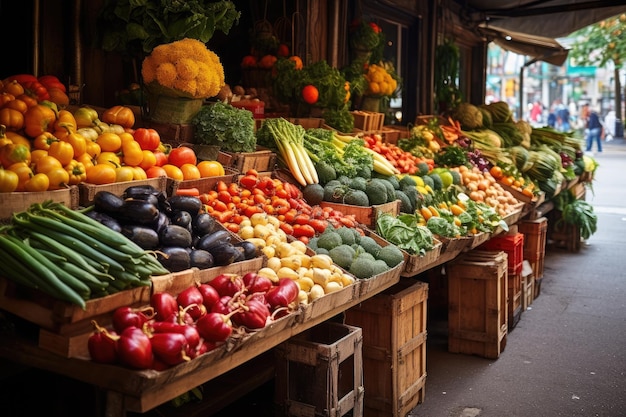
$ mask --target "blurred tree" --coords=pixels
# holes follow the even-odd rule
[[[608,62],[613,62],[614,66],[615,94],[615,110],[620,125],[623,118],[621,96],[621,89],[619,73],[623,66],[623,61],[626,56],[626,14],[621,14],[586,27],[571,35],[577,40],[573,45],[569,56],[576,61],[578,65],[594,65],[600,67],[605,67]]]

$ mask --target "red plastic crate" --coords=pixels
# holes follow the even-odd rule
[[[524,246],[524,234],[522,233],[510,234],[512,235],[497,236],[492,238],[481,246],[486,250],[494,251],[497,250],[506,252],[508,257],[508,269],[511,274],[520,274],[522,270]]]

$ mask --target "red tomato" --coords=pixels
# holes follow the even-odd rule
[[[153,151],[157,149],[161,142],[159,133],[155,129],[147,128],[139,128],[134,131],[133,135],[134,139],[138,142],[142,150],[148,150]]]
[[[309,84],[310,85],[305,86],[302,91],[302,97],[305,102],[309,104],[315,104],[318,100],[319,96],[319,92],[317,88],[313,85]]]
[[[290,51],[288,45],[284,44],[280,44],[277,51],[277,56],[283,57],[287,57],[290,55]]]
[[[155,165],[156,166],[160,167],[168,163],[168,157],[164,152],[160,151],[153,151],[156,160]]]
[[[147,179],[148,178],[156,178],[162,176],[167,176],[167,174],[166,170],[159,166],[154,166],[146,170]]]
[[[196,165],[197,161],[195,152],[192,148],[184,146],[180,146],[171,150],[168,156],[168,162],[180,168],[183,165],[187,163],[191,164]]]

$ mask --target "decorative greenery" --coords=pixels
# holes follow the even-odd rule
[[[453,108],[463,101],[462,95],[457,85],[457,79],[459,75],[459,66],[460,54],[458,46],[449,38],[435,49],[435,68],[434,73],[435,79],[434,81],[435,109],[440,113]]]
[[[204,0],[160,0],[156,1],[138,0],[107,0],[100,12],[97,29],[100,46],[103,50],[121,52],[136,57],[149,53],[158,45],[168,43],[185,38],[192,38],[207,44],[217,30],[227,34],[233,25],[238,22],[240,15],[233,2],[225,0],[214,1]]]

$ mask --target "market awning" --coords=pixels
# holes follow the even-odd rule
[[[608,18],[626,12],[626,0],[461,0],[457,1],[463,8],[462,18],[466,23],[473,26],[489,39],[506,49],[560,66],[567,58],[567,50],[557,42],[554,38],[565,37],[580,29]]]

